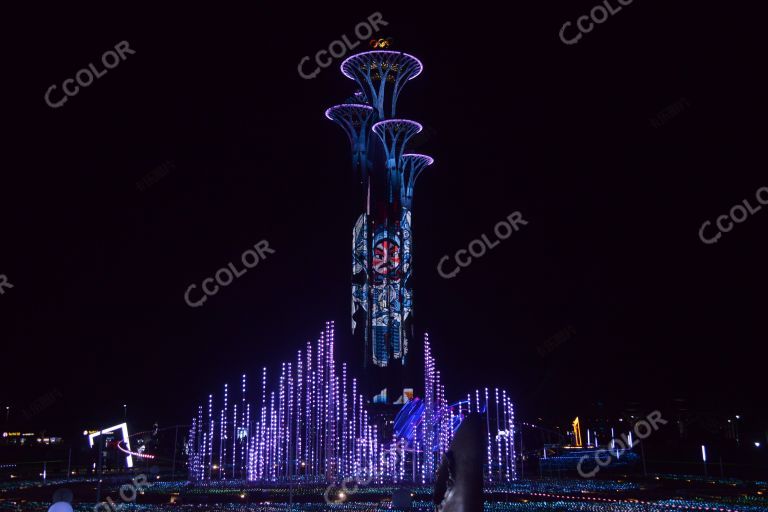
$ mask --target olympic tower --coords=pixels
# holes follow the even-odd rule
[[[405,84],[421,74],[423,67],[418,59],[406,53],[388,50],[375,50],[352,55],[341,64],[342,74],[356,82],[359,89],[347,102],[327,109],[326,116],[344,129],[351,143],[352,163],[359,187],[359,211],[355,215],[352,245],[352,328],[356,338],[362,341],[364,349],[364,364],[382,368],[406,364],[409,344],[413,338],[412,283],[412,207],[415,181],[422,170],[433,163],[433,159],[425,155],[405,153],[409,140],[423,129],[418,122],[397,117],[397,100]],[[377,396],[379,402],[390,402],[399,395],[387,396]],[[398,401],[407,399],[404,393]]]

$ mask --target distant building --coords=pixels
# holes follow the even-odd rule
[[[0,439],[0,446],[35,446],[58,445],[62,443],[62,437],[46,436],[43,434],[39,434],[26,432],[2,432]]]

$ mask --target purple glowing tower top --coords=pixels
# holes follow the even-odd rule
[[[352,155],[354,168],[360,171],[362,178],[367,174],[368,168],[367,154],[370,131],[370,125],[373,115],[373,108],[368,105],[351,103],[353,104],[342,104],[331,107],[326,110],[325,114],[327,118],[335,122],[343,128],[349,139],[352,147]]]
[[[382,50],[375,50],[354,55],[343,61],[341,65],[341,70],[344,75],[356,81],[378,114],[378,119],[384,119],[395,117],[397,100],[402,89],[406,82],[418,76],[423,71],[423,65],[417,58],[402,52]],[[388,111],[384,108],[389,97]]]

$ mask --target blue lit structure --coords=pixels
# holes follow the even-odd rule
[[[375,50],[354,55],[342,62],[341,69],[343,74],[349,78],[355,80],[367,98],[368,102],[375,110],[378,119],[394,118],[396,114],[396,104],[403,87],[410,80],[421,74],[423,67],[422,63],[414,56],[401,52],[386,50]]]
[[[361,201],[353,230],[352,293],[352,328],[363,340],[365,362],[382,368],[397,360],[405,366],[409,341],[413,338],[412,315],[412,236],[411,231],[413,194],[416,178],[425,167],[433,163],[433,159],[425,155],[403,155],[409,139],[423,128],[415,121],[396,118],[397,100],[405,84],[423,72],[422,62],[407,53],[385,50],[375,50],[350,56],[341,65],[342,73],[356,82],[360,90],[354,97],[358,103],[345,103],[326,110],[326,116],[344,128],[351,142],[353,166],[358,173]]]
[[[401,197],[403,201],[403,206],[411,211],[413,204],[413,194],[416,180],[425,168],[435,162],[433,158],[426,155],[413,153],[415,154],[403,154],[400,159],[402,164],[402,172],[403,178],[401,182]]]
[[[373,108],[364,104],[341,104],[328,108],[325,113],[326,117],[340,125],[345,131],[349,138],[352,150],[352,165],[358,171],[361,178],[367,177],[368,165],[367,155],[371,121],[373,114]]]

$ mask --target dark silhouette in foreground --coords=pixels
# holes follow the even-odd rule
[[[485,439],[483,435],[483,422],[481,414],[473,413],[463,420],[452,441],[448,451],[444,454],[437,473],[433,499],[437,512],[483,512],[483,459],[485,451]]]

